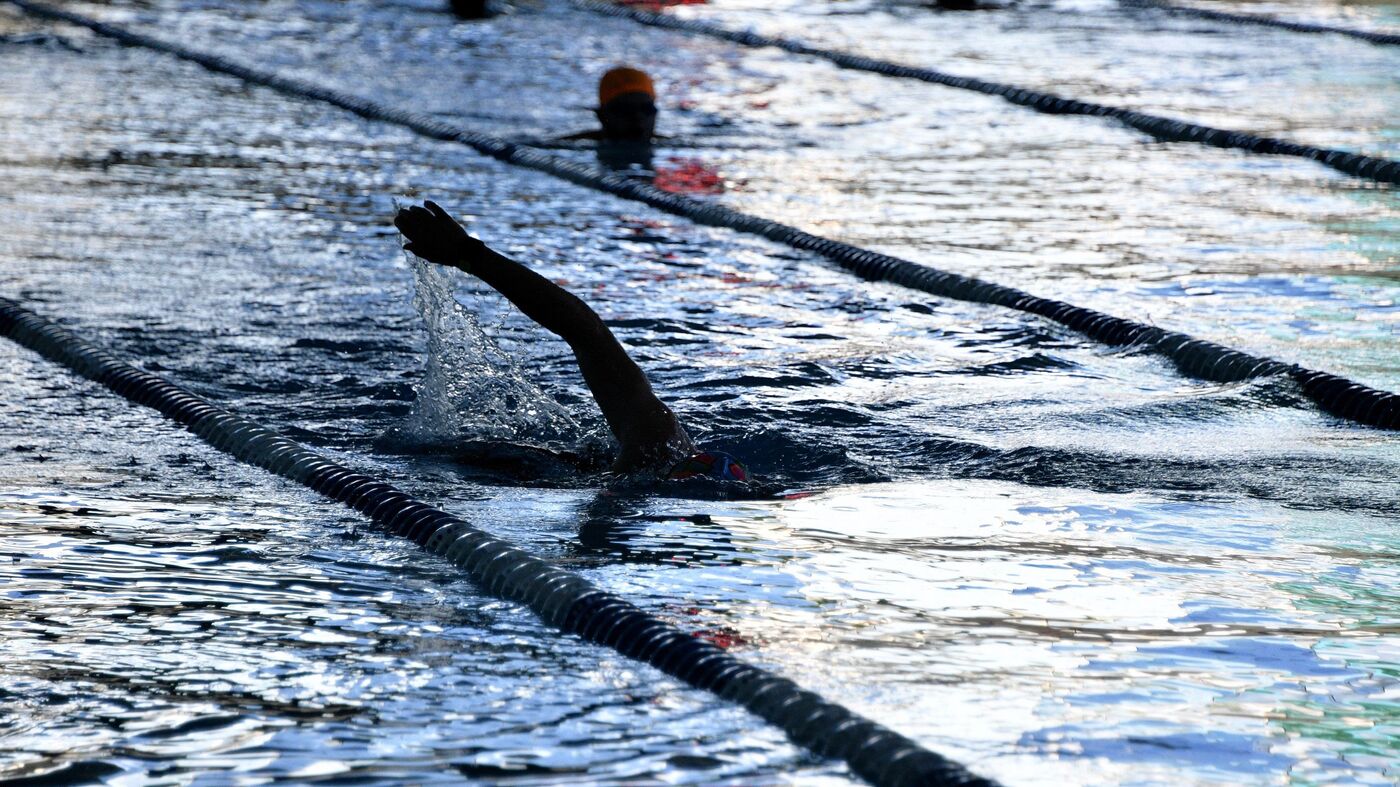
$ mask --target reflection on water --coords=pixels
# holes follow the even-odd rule
[[[1099,347],[1031,317],[859,282],[791,249],[683,221],[146,53],[0,11],[0,287],[143,365],[580,572],[653,611],[1011,784],[1393,782],[1399,758],[1396,439],[1319,415],[1285,379],[1215,386],[1185,381],[1157,358]],[[797,751],[756,719],[611,654],[553,634],[515,607],[480,596],[456,571],[305,491],[234,463],[159,420],[4,343],[0,348],[0,624],[0,775],[83,779],[566,783],[850,783],[845,769]],[[992,100],[641,28],[543,3],[481,23],[455,24],[435,0],[244,3],[164,1],[65,5],[505,136],[543,140],[584,126],[596,74],[624,60],[656,71],[667,141],[634,168],[723,202],[834,236],[1396,387],[1395,195],[1308,164],[1156,143],[1093,121],[1036,116]],[[1395,148],[1395,51],[1329,38],[1214,26],[1089,3],[950,15],[895,3],[725,1],[679,12],[1201,120],[1382,153]],[[461,275],[405,262],[389,222],[396,200],[426,197],[457,211],[480,236],[594,303],[699,441],[743,456],[773,492],[741,501],[615,485],[498,450],[501,442],[595,446],[600,421],[568,349]],[[1380,4],[1305,9],[1377,28],[1397,12]],[[557,153],[605,165],[609,151],[577,148]]]

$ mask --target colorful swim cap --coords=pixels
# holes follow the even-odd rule
[[[674,480],[680,480],[697,477],[707,477],[719,480],[727,480],[746,481],[750,480],[750,474],[746,467],[734,457],[724,452],[709,451],[698,453],[679,462],[669,471],[667,478]]]
[[[629,67],[616,67],[605,73],[600,80],[598,89],[599,106],[603,106],[620,96],[632,93],[642,93],[654,100],[656,95],[652,79],[645,72]]]

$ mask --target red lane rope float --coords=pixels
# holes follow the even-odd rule
[[[718,172],[698,159],[686,158],[669,158],[668,164],[656,167],[653,183],[657,188],[670,193],[712,195],[724,193],[726,189],[725,182]]]

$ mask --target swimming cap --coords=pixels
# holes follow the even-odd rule
[[[600,107],[623,95],[631,93],[642,93],[655,100],[655,89],[651,78],[645,72],[629,67],[617,67],[606,72],[600,80],[598,90]]]
[[[667,475],[667,479],[680,480],[702,476],[720,480],[749,481],[750,477],[748,469],[734,457],[722,452],[709,451],[699,453],[678,462]]]

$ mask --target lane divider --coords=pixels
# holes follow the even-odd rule
[[[1183,334],[1132,321],[987,281],[937,269],[823,237],[712,202],[660,190],[652,185],[491,136],[462,129],[435,117],[384,106],[367,99],[244,65],[223,57],[194,50],[28,0],[5,0],[35,15],[81,26],[125,44],[155,50],[300,98],[328,103],[367,119],[395,124],[432,139],[463,143],[481,154],[687,218],[699,224],[721,227],[756,235],[822,256],[863,279],[890,283],[941,297],[1005,307],[1041,316],[1110,346],[1139,348],[1166,356],[1187,376],[1213,382],[1236,382],[1265,376],[1288,375],[1300,385],[1302,393],[1329,413],[1365,425],[1400,430],[1400,397],[1332,374],[1245,353]]]
[[[645,25],[715,38],[755,48],[773,47],[795,54],[823,59],[845,68],[924,82],[1001,97],[1007,101],[1045,114],[1093,116],[1112,119],[1164,142],[1194,142],[1212,147],[1244,150],[1255,154],[1297,157],[1316,161],[1346,174],[1383,183],[1400,184],[1400,161],[1311,146],[1245,132],[1232,131],[1094,102],[1078,100],[1016,86],[807,45],[799,41],[747,31],[737,31],[704,22],[597,0],[570,0],[574,7],[606,16],[629,19]]]
[[[989,787],[995,784],[891,730],[689,634],[579,576],[534,557],[455,516],[418,501],[389,484],[326,459],[270,429],[218,407],[160,377],[137,368],[11,300],[0,297],[0,334],[136,403],[158,410],[215,448],[350,506],[390,533],[402,536],[463,568],[483,592],[529,607],[546,624],[649,664],[674,677],[736,703],[784,731],[795,742],[822,756],[843,759],[855,773],[875,785]]]
[[[1216,21],[1273,27],[1301,33],[1327,33],[1348,36],[1380,45],[1400,45],[1400,34],[1375,32],[1324,24],[1293,21],[1270,16],[1219,11],[1178,5],[1152,0],[1119,0],[1123,5],[1134,8],[1158,10],[1175,15],[1191,16]]]

